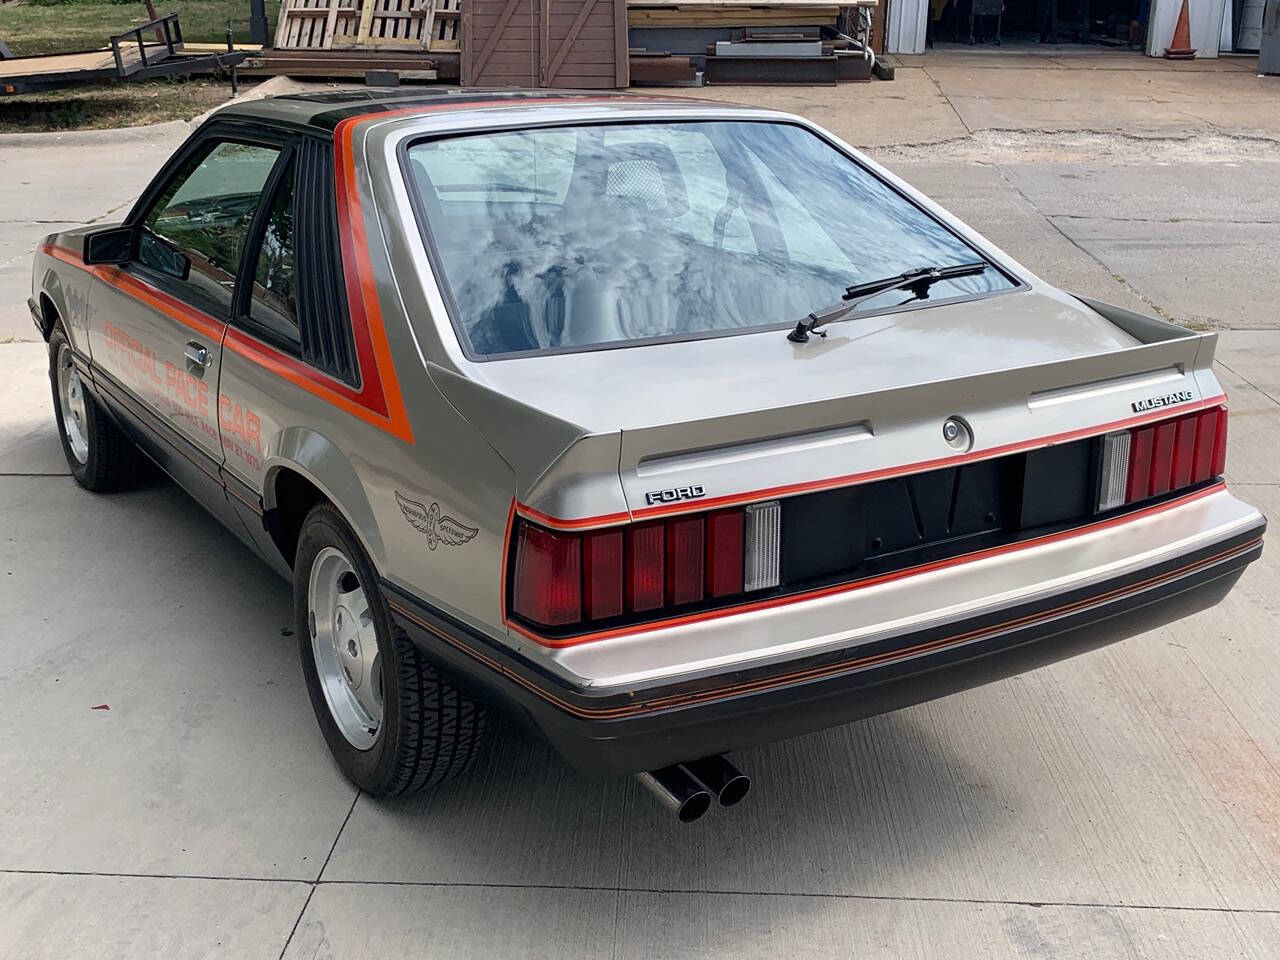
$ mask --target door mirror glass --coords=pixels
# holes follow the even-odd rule
[[[85,264],[118,264],[126,262],[131,258],[133,234],[132,227],[118,227],[90,234],[85,238],[84,257]]]
[[[191,260],[173,245],[162,239],[144,227],[140,234],[138,250],[138,262],[158,272],[182,281],[189,281],[191,270]]]

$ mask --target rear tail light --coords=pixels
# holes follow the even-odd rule
[[[1104,511],[1199,484],[1222,475],[1225,469],[1227,416],[1226,407],[1217,407],[1150,425],[1106,435],[1103,439],[1101,470],[1097,510]]]
[[[519,517],[516,522],[511,611],[536,626],[559,628],[582,626],[624,618],[653,619],[711,599],[719,600],[779,585],[781,509],[777,501],[735,509],[681,516],[663,520],[577,533],[548,530]]]
[[[531,619],[547,625],[556,626],[577,622],[581,617],[582,571],[581,557],[582,545],[580,536],[552,531],[522,523],[520,529],[515,563],[513,606]]]

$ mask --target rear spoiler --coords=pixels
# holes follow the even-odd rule
[[[1194,332],[1171,322],[1147,316],[1112,304],[1075,294],[1070,295],[1143,344],[1148,344],[1184,338]]]

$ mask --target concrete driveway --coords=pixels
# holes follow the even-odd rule
[[[0,344],[0,844],[0,957],[470,958],[475,957],[1070,957],[1273,958],[1280,955],[1280,550],[1270,549],[1215,611],[1033,674],[851,726],[735,756],[756,782],[746,803],[682,828],[630,783],[589,783],[529,736],[505,730],[469,778],[404,803],[379,803],[357,794],[330,763],[301,682],[287,587],[167,481],[108,498],[84,493],[67,476],[52,424],[42,343]],[[954,138],[935,147],[883,146],[886,162],[1049,279],[1081,292],[1221,329],[1219,374],[1231,396],[1229,478],[1239,495],[1280,515],[1280,146],[1241,141],[1208,147],[1215,131],[1190,129],[1151,151],[1109,141],[1105,162],[1062,131]],[[25,251],[54,222],[106,217],[134,195],[182,134],[174,128],[137,139],[83,138],[35,147],[0,146],[0,210],[1,283],[12,302]],[[856,88],[814,93],[858,109]],[[9,336],[34,335],[24,315]]]

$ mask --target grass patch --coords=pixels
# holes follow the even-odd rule
[[[125,127],[177,119],[188,120],[227,101],[230,96],[230,84],[202,78],[171,78],[149,81],[103,84],[0,98],[0,133],[30,132]]]
[[[8,45],[14,56],[95,49],[107,46],[109,37],[148,21],[146,8],[142,0],[15,0],[0,5],[0,39]],[[192,42],[225,42],[227,21],[231,20],[234,40],[239,43],[251,43],[249,31],[250,6],[248,0],[156,0],[155,5],[159,16],[177,12],[185,40]],[[265,0],[269,39],[279,7],[279,0]]]

